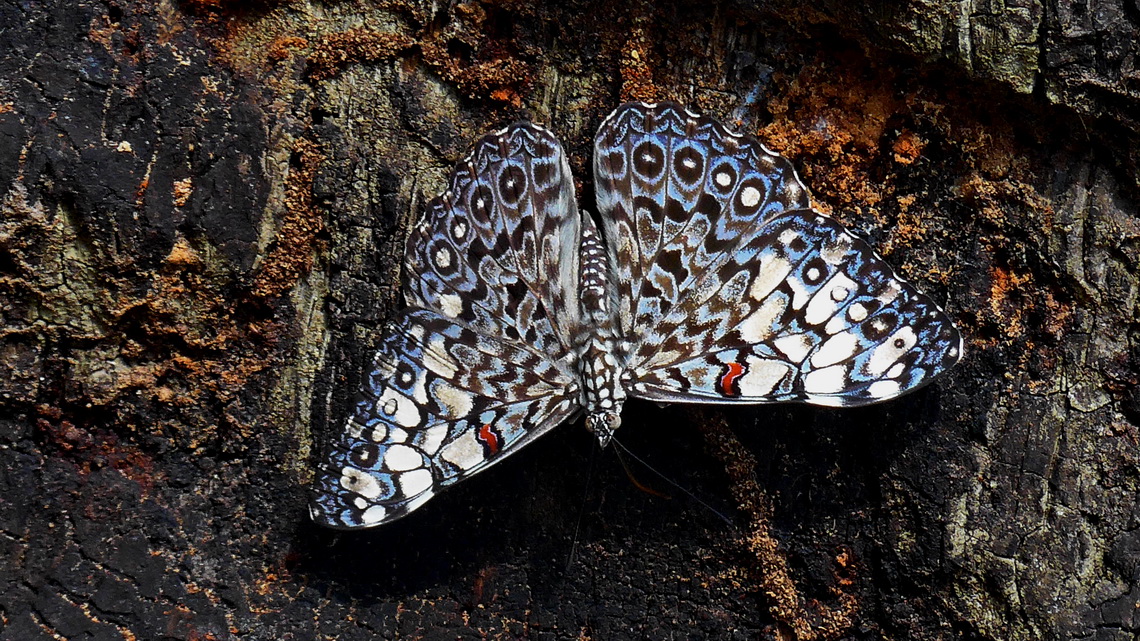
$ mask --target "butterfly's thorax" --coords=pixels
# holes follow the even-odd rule
[[[587,424],[604,446],[620,424],[620,413],[627,394],[620,379],[625,369],[624,360],[619,351],[620,342],[617,321],[611,299],[613,289],[609,281],[610,268],[607,262],[607,255],[596,227],[588,214],[583,213],[584,224],[580,254],[580,284],[583,331],[580,337],[578,367],[581,380],[582,404],[587,413]]]

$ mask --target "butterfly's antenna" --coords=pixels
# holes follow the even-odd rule
[[[600,450],[597,439],[591,439],[593,446],[590,455],[585,485],[582,498],[579,503],[579,508],[573,535],[573,539],[566,567],[568,573],[575,560],[578,540],[582,522],[586,510],[586,506]]]
[[[626,459],[623,455],[623,451],[643,465],[645,465],[644,461],[640,460],[619,443],[619,449],[615,449],[615,453],[625,472],[628,479],[632,482],[635,487],[644,492],[663,499],[671,500],[672,496],[654,489],[644,484],[635,476]]]
[[[728,517],[697,496],[692,492],[656,469],[634,453],[614,437],[611,441],[618,449],[620,460],[622,452],[649,470],[681,492],[693,501],[718,517],[735,530],[737,525]],[[633,481],[638,487],[658,496],[664,496],[660,493],[646,488],[633,478]]]

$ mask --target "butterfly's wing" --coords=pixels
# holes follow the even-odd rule
[[[317,522],[337,528],[371,527],[403,516],[443,488],[493,464],[580,411],[573,342],[582,330],[577,303],[578,255],[581,227],[568,166],[561,147],[551,133],[531,124],[519,124],[481,138],[453,172],[446,192],[431,202],[407,241],[405,256],[405,310],[384,331],[371,375],[359,394],[355,411],[325,450],[310,511]]]
[[[369,527],[393,520],[420,506],[440,489],[487,467],[578,412],[574,379],[548,357],[515,343],[478,333],[431,310],[407,310],[388,326],[376,357],[373,370],[357,400],[355,411],[327,449],[311,511],[315,521],[339,528]]]
[[[951,321],[935,303],[902,280],[867,246],[830,218],[810,209],[808,196],[789,163],[752,138],[733,134],[711,118],[698,116],[672,104],[650,105],[632,104],[621,107],[603,124],[596,141],[595,172],[602,217],[619,284],[640,276],[640,287],[617,290],[629,351],[626,358],[631,396],[666,402],[764,402],[801,401],[824,405],[860,405],[888,399],[921,386],[961,358],[961,337]]]

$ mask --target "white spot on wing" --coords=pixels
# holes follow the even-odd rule
[[[420,424],[421,418],[420,410],[413,400],[389,387],[383,393],[377,402],[382,408],[383,412],[392,418],[395,423],[404,427],[414,427]]]
[[[801,334],[781,337],[773,342],[774,347],[789,358],[792,362],[801,363],[806,357],[811,348],[811,340],[807,335]]]
[[[845,388],[848,380],[846,368],[840,364],[809,372],[804,379],[804,390],[810,394],[832,394],[840,392]]]
[[[480,443],[476,440],[474,430],[468,430],[442,449],[441,456],[444,460],[463,470],[468,470],[484,461],[483,449]]]
[[[455,318],[461,313],[463,308],[462,301],[458,295],[452,294],[445,294],[440,297],[440,310],[446,317]]]
[[[345,467],[341,470],[340,486],[349,491],[360,495],[367,499],[374,499],[380,496],[381,492],[381,488],[378,482],[373,475],[365,471],[352,467]]]
[[[793,267],[789,261],[774,253],[765,253],[761,258],[758,272],[750,287],[749,294],[755,300],[760,301],[766,297],[782,282],[786,279]]]
[[[397,444],[389,447],[384,455],[384,461],[385,465],[389,470],[397,472],[411,470],[417,468],[422,467],[423,463],[422,457],[418,451],[408,445]]]
[[[737,384],[742,396],[751,397],[761,397],[770,395],[777,385],[785,378],[792,368],[786,363],[772,359],[764,359],[750,355],[746,360],[748,365],[746,373],[737,380]]]
[[[398,480],[401,489],[405,497],[413,497],[430,488],[433,482],[432,474],[429,470],[421,468],[416,470],[410,471],[399,475]]]
[[[743,320],[738,330],[743,340],[750,343],[759,343],[769,338],[772,334],[772,327],[784,308],[784,302],[781,297],[771,296],[760,307]]]
[[[903,326],[874,349],[865,367],[867,373],[871,376],[877,377],[881,375],[916,344],[917,338],[912,328]]]
[[[747,186],[740,193],[741,204],[749,208],[757,206],[759,204],[761,195],[758,189],[752,186]]]
[[[440,423],[422,432],[417,440],[417,444],[426,455],[432,456],[437,452],[448,432],[448,425],[445,423]]]
[[[897,381],[891,380],[881,380],[870,385],[867,392],[872,396],[879,399],[889,398],[900,394],[901,386]]]
[[[444,247],[440,247],[436,252],[434,257],[436,266],[441,269],[446,269],[450,267],[451,263],[451,252]]]
[[[901,292],[901,284],[896,280],[891,279],[885,286],[883,290],[877,297],[884,305],[887,305],[894,301]]]
[[[812,325],[819,325],[832,317],[836,313],[849,292],[857,285],[842,272],[836,274],[816,292],[807,306],[805,313],[805,321]],[[844,295],[837,297],[836,290],[842,290]]]
[[[825,326],[824,331],[829,335],[834,334],[846,328],[848,324],[842,315],[832,316]]]
[[[385,507],[378,505],[373,505],[362,513],[361,518],[362,522],[369,525],[379,523],[386,517],[387,511]]]
[[[812,366],[821,368],[829,366],[851,357],[856,351],[858,347],[858,338],[851,333],[845,332],[829,337],[812,357],[811,362]]]

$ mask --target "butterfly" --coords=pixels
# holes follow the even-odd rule
[[[628,103],[609,114],[596,133],[593,166],[599,220],[579,210],[566,153],[552,132],[526,121],[483,136],[453,170],[447,191],[431,201],[407,240],[404,265],[406,307],[385,328],[373,364],[344,427],[334,435],[321,462],[310,511],[315,522],[338,529],[373,527],[407,515],[442,489],[499,462],[557,426],[584,414],[587,426],[604,446],[619,427],[622,404],[630,397],[665,403],[754,404],[795,401],[827,406],[856,406],[884,401],[926,385],[961,359],[962,335],[935,302],[904,281],[863,241],[814,208],[791,163],[752,138],[674,103]]]

